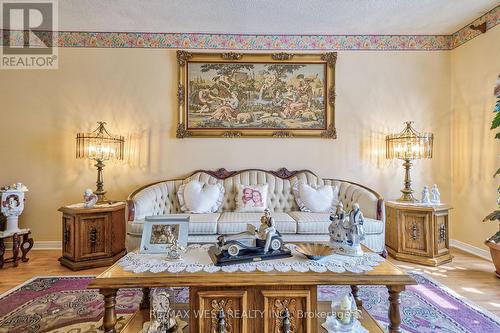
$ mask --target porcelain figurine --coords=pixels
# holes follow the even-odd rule
[[[25,199],[25,192],[29,191],[26,186],[21,183],[17,183],[9,186],[5,186],[0,190],[1,196],[1,213],[5,216],[7,221],[5,231],[2,233],[7,234],[12,234],[21,230],[18,226],[18,220],[24,209]]]
[[[434,184],[431,189],[431,203],[438,204],[441,202],[440,197],[440,193],[438,188],[436,184]]]
[[[363,223],[364,225],[364,218],[363,214],[360,209],[359,204],[355,203],[353,206],[353,208],[349,214],[349,218],[348,243],[351,245],[360,245],[360,242],[365,239],[365,233]]]
[[[276,228],[274,219],[271,215],[270,211],[266,209],[260,220],[261,224],[258,228],[251,224],[247,224],[247,230],[236,234],[226,235],[221,235],[217,237],[217,243],[213,246],[209,248],[209,255],[215,265],[222,266],[235,263],[252,262],[259,260],[264,260],[291,257],[291,250],[285,246],[281,234]]]
[[[345,212],[343,208],[343,205],[340,201],[336,209],[335,213],[330,216],[331,223],[328,229],[329,230],[330,242],[335,243],[339,243],[347,241],[347,234],[345,229],[341,227],[343,225],[345,217]]]
[[[428,186],[424,186],[422,193],[422,197],[421,202],[423,204],[429,204],[431,203],[429,190]]]
[[[330,239],[331,244],[336,253],[352,256],[362,256],[363,254],[360,242],[365,239],[365,233],[363,225],[364,223],[364,218],[359,206],[357,203],[353,205],[353,208],[346,217],[341,203],[338,205],[335,214],[330,217],[331,223],[329,227]]]
[[[172,315],[172,310],[170,306],[169,294],[164,290],[159,289],[155,289],[151,296],[151,305],[150,315],[151,321],[148,333],[160,333],[173,332],[177,330],[176,320]]]
[[[167,255],[168,259],[178,260],[183,258],[181,256],[185,249],[185,248],[180,245],[177,239],[174,239],[171,246],[170,247],[167,252]]]
[[[260,239],[265,241],[264,252],[268,252],[270,248],[271,239],[276,235],[276,230],[274,218],[271,216],[270,211],[266,209],[263,216],[261,218],[261,224],[259,227],[257,234],[259,238]]]
[[[328,333],[341,332],[369,332],[366,330],[360,330],[356,329],[359,324],[360,311],[358,309],[355,301],[351,293],[341,294],[334,297],[331,304],[331,313],[333,314],[327,317],[325,322],[322,326],[326,329]]]
[[[90,208],[94,207],[98,199],[97,195],[95,195],[91,189],[86,189],[84,193],[84,207],[86,208]]]

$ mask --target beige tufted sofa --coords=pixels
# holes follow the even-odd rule
[[[258,226],[261,213],[245,213],[235,212],[236,184],[241,183],[246,185],[269,184],[268,205],[276,222],[277,228],[287,242],[308,242],[328,240],[329,213],[301,212],[296,204],[291,185],[298,180],[314,185],[335,185],[339,187],[339,196],[347,212],[355,202],[359,203],[365,217],[366,246],[376,252],[385,253],[385,216],[383,200],[376,192],[358,184],[339,180],[319,178],[309,170],[291,171],[284,169],[273,171],[254,169],[230,172],[224,169],[214,171],[197,171],[185,179],[163,181],[145,186],[135,191],[129,196],[128,203],[129,210],[127,232],[127,247],[129,251],[139,246],[143,228],[144,218],[148,216],[181,213],[176,193],[180,185],[194,179],[206,183],[222,183],[225,189],[224,202],[219,212],[207,214],[190,214],[189,233],[188,242],[193,243],[201,243],[214,242],[218,234],[230,234],[246,230],[247,222]]]

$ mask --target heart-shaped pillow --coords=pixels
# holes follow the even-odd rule
[[[338,196],[338,187],[334,186],[326,185],[314,187],[303,182],[298,182],[294,184],[293,188],[295,199],[301,211],[321,213],[330,211],[332,207],[337,205],[339,201]]]
[[[224,193],[224,188],[221,183],[213,184],[208,184],[200,182],[196,180],[192,180],[187,183],[180,186],[177,194],[182,212],[197,213],[208,213],[217,212],[223,201]]]

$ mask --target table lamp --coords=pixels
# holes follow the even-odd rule
[[[98,122],[99,126],[91,133],[77,133],[76,140],[76,158],[84,158],[92,160],[96,162],[95,166],[97,169],[97,188],[95,192],[98,198],[97,203],[103,203],[108,202],[105,196],[103,176],[104,161],[111,160],[123,160],[124,154],[124,137],[110,134],[105,127],[106,122]]]
[[[404,160],[403,165],[405,169],[405,173],[404,188],[401,190],[402,194],[398,201],[403,202],[415,202],[419,201],[413,196],[413,190],[411,187],[411,181],[410,170],[412,166],[412,161],[416,159],[432,158],[433,144],[433,133],[418,133],[412,126],[413,121],[406,121],[404,130],[397,134],[393,134],[386,136],[386,158],[391,159],[397,158],[398,159]]]

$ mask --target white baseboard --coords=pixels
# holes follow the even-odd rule
[[[35,241],[32,250],[61,250],[62,248],[62,242],[60,241]],[[12,242],[5,242],[6,251],[12,248]]]
[[[454,247],[459,249],[463,251],[480,257],[489,261],[492,261],[490,253],[488,250],[485,250],[469,244],[453,239],[450,239],[449,243],[451,247]]]

